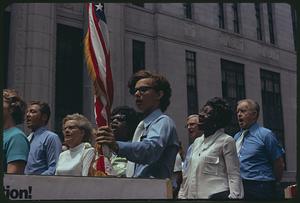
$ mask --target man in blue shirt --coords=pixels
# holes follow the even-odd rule
[[[133,75],[128,84],[131,93],[135,98],[135,102],[138,108],[143,114],[144,118],[138,126],[134,134],[133,142],[126,142],[116,141],[110,128],[106,126],[98,128],[98,131],[96,140],[98,144],[106,144],[119,156],[127,158],[132,163],[128,163],[126,173],[128,177],[139,177],[162,178],[171,178],[173,171],[175,160],[179,145],[175,125],[172,119],[168,116],[162,113],[166,110],[170,103],[171,91],[169,82],[162,76],[153,74],[149,72],[142,70]]]
[[[50,108],[48,104],[43,102],[35,101],[30,104],[27,110],[26,117],[26,123],[28,128],[32,130],[32,133],[28,137],[30,144],[30,150],[29,154],[28,161],[25,168],[25,174],[46,175],[55,175],[56,165],[57,161],[62,148],[62,145],[58,135],[48,130],[46,127],[50,117]]]
[[[272,131],[257,124],[257,120],[259,116],[259,112],[260,108],[257,102],[250,99],[245,99],[238,102],[237,111],[237,117],[241,130],[234,137],[240,162],[240,171],[244,187],[244,197],[246,200],[250,199],[263,200],[276,198],[276,182],[281,180],[284,168],[284,164],[283,157],[284,151]]]

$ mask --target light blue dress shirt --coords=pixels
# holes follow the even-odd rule
[[[30,142],[30,150],[27,163],[25,169],[25,174],[46,175],[55,175],[56,166],[59,156],[61,152],[62,146],[61,142],[57,134],[48,130],[44,126],[35,131],[32,138]]]
[[[240,158],[239,156],[240,164],[240,171],[242,179],[250,180],[263,181],[272,181],[276,179],[273,173],[273,161],[280,157],[285,153],[283,148],[280,145],[278,141],[272,131],[266,128],[262,127],[255,123],[249,128],[249,132],[244,138],[242,146],[240,152]],[[236,134],[233,138],[237,141],[240,136],[241,136],[242,130]]]
[[[193,146],[193,142],[188,148],[186,154],[186,156],[183,163],[182,172],[185,176],[189,165],[189,163],[191,158],[191,154]]]
[[[163,114],[160,109],[154,111],[143,120],[145,129],[142,136],[140,142],[126,142],[116,141],[119,147],[118,156],[125,157],[130,161],[135,162],[135,168],[134,172],[133,177],[154,178],[171,178],[173,171],[176,155],[179,148],[179,144],[175,125],[172,119],[166,115]]]

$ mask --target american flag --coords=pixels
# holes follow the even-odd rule
[[[106,22],[106,18],[104,12],[104,8],[103,4],[87,3],[88,17],[88,29],[85,38],[85,43],[84,51],[87,63],[87,67],[90,75],[93,82],[94,88],[94,109],[97,126],[107,125],[109,120],[111,107],[113,100],[113,86],[112,75],[110,65],[110,54],[109,45],[108,30]]]
[[[104,12],[104,8],[103,4],[87,3],[88,19],[88,27],[86,35],[84,41],[84,51],[87,64],[88,71],[91,78],[93,82],[94,90],[94,107],[95,119],[98,127],[105,125],[108,125],[113,98],[113,86],[112,75],[110,65],[110,50],[108,34],[108,30],[106,22],[106,18]],[[99,176],[107,174],[107,159],[103,156],[103,152],[105,152],[105,146],[101,147],[97,145],[96,146],[98,153],[96,157],[95,163],[94,167],[96,171],[94,175]]]

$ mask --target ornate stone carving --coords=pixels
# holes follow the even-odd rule
[[[244,42],[242,38],[239,38],[235,36],[231,36],[227,34],[223,33],[222,32],[219,36],[219,40],[220,44],[221,44],[225,47],[238,50],[241,51],[245,50],[244,49]]]
[[[279,60],[279,51],[269,47],[263,47],[259,50],[261,50],[261,54],[263,57],[268,58],[274,60]]]

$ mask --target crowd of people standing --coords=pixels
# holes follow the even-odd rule
[[[110,125],[94,129],[90,121],[83,115],[76,113],[68,115],[62,120],[63,145],[58,135],[47,128],[50,115],[50,107],[46,102],[32,101],[27,105],[14,89],[3,89],[3,150],[4,154],[3,165],[4,172],[9,173],[41,175],[55,175],[94,176],[93,165],[97,151],[91,141],[100,146],[107,145],[113,154],[109,158],[112,165],[111,175],[119,177],[148,178],[173,178],[174,199],[274,199],[276,195],[276,185],[281,179],[284,167],[283,156],[285,152],[272,131],[257,124],[260,110],[258,103],[250,99],[244,99],[238,102],[236,111],[240,130],[233,136],[226,134],[223,129],[231,122],[233,112],[226,100],[216,97],[208,100],[200,111],[187,117],[186,124],[191,143],[185,154],[180,146],[175,124],[171,117],[164,113],[170,104],[171,92],[170,84],[164,76],[143,70],[134,74],[128,84],[129,91],[133,96],[139,113],[132,108],[125,106],[118,107],[112,111]],[[25,118],[26,127],[32,132],[27,136],[16,126],[23,123]]]

